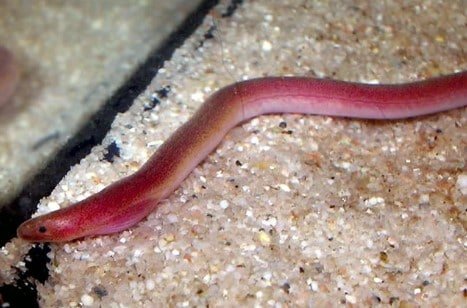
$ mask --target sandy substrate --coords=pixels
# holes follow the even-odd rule
[[[380,122],[297,115],[262,116],[233,129],[223,142],[152,215],[130,230],[117,234],[52,246],[49,281],[38,286],[42,306],[129,306],[255,306],[337,305],[458,306],[465,304],[467,267],[466,238],[467,172],[465,167],[467,110],[463,108],[437,115],[402,121]],[[160,71],[146,92],[139,97],[129,111],[118,116],[104,143],[70,171],[50,196],[41,202],[39,214],[81,200],[122,177],[135,171],[180,124],[188,119],[211,92],[237,80],[273,75],[304,75],[365,82],[403,82],[466,69],[466,18],[462,8],[463,1],[388,1],[384,2],[354,1],[282,1],[247,1],[230,17],[222,17],[230,1],[223,1],[207,18],[199,29]],[[30,244],[15,239],[3,249],[1,275],[7,280],[15,276],[9,266],[16,265]],[[119,147],[120,153],[111,164],[104,159],[106,146],[112,143]]]
[[[22,74],[21,82],[13,101],[0,110],[0,207],[18,193],[26,181],[49,161],[56,152],[104,103],[129,76],[138,65],[174,30],[190,11],[194,9],[200,1],[133,1],[130,5],[128,1],[117,0],[64,2],[56,1],[24,1],[6,0],[0,2],[0,42],[14,52],[18,60]]]

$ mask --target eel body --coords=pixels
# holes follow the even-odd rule
[[[19,71],[17,63],[12,53],[5,48],[0,45],[0,107],[6,103],[10,100],[14,92],[19,80]]]
[[[411,83],[374,85],[303,77],[269,77],[239,82],[221,89],[208,98],[192,118],[176,131],[137,172],[109,186],[100,192],[82,201],[65,208],[26,221],[18,229],[17,233],[20,238],[35,242],[63,242],[85,237],[112,233],[127,229],[155,210],[159,201],[171,194],[196,166],[218,145],[229,130],[240,123],[259,115],[274,113],[289,113],[312,114],[357,118],[389,120],[413,117],[435,113],[467,105],[467,71]]]

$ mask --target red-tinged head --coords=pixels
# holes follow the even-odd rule
[[[21,224],[17,230],[18,237],[31,242],[59,242],[70,241],[85,236],[81,231],[80,224],[71,216],[64,213],[64,210],[60,210],[48,214],[33,218]]]
[[[31,242],[66,242],[85,237],[115,233],[126,229],[134,225],[154,210],[157,204],[157,200],[151,198],[140,200],[135,199],[123,200],[120,202],[111,198],[101,198],[99,194],[66,208],[44,215],[30,219],[19,226],[17,233],[18,237]]]

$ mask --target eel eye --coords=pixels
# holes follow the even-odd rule
[[[39,232],[41,233],[45,233],[47,230],[48,229],[44,226],[40,226],[39,228]]]

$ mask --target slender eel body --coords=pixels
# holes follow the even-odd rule
[[[83,237],[118,232],[135,224],[155,209],[159,201],[165,198],[177,188],[182,180],[218,145],[229,130],[241,122],[262,114],[277,113],[299,113],[388,120],[412,117],[434,113],[467,105],[467,71],[455,74],[411,83],[390,85],[372,85],[321,79],[294,77],[274,77],[257,79],[236,83],[219,90],[210,97],[190,120],[178,129],[136,173],[113,184],[89,198],[63,209],[27,221],[18,228],[18,236],[29,241],[42,242],[56,242],[67,241]]]
[[[15,59],[11,53],[6,49],[0,45],[0,107],[9,101],[13,94],[18,82],[19,78],[19,71],[18,66]]]

